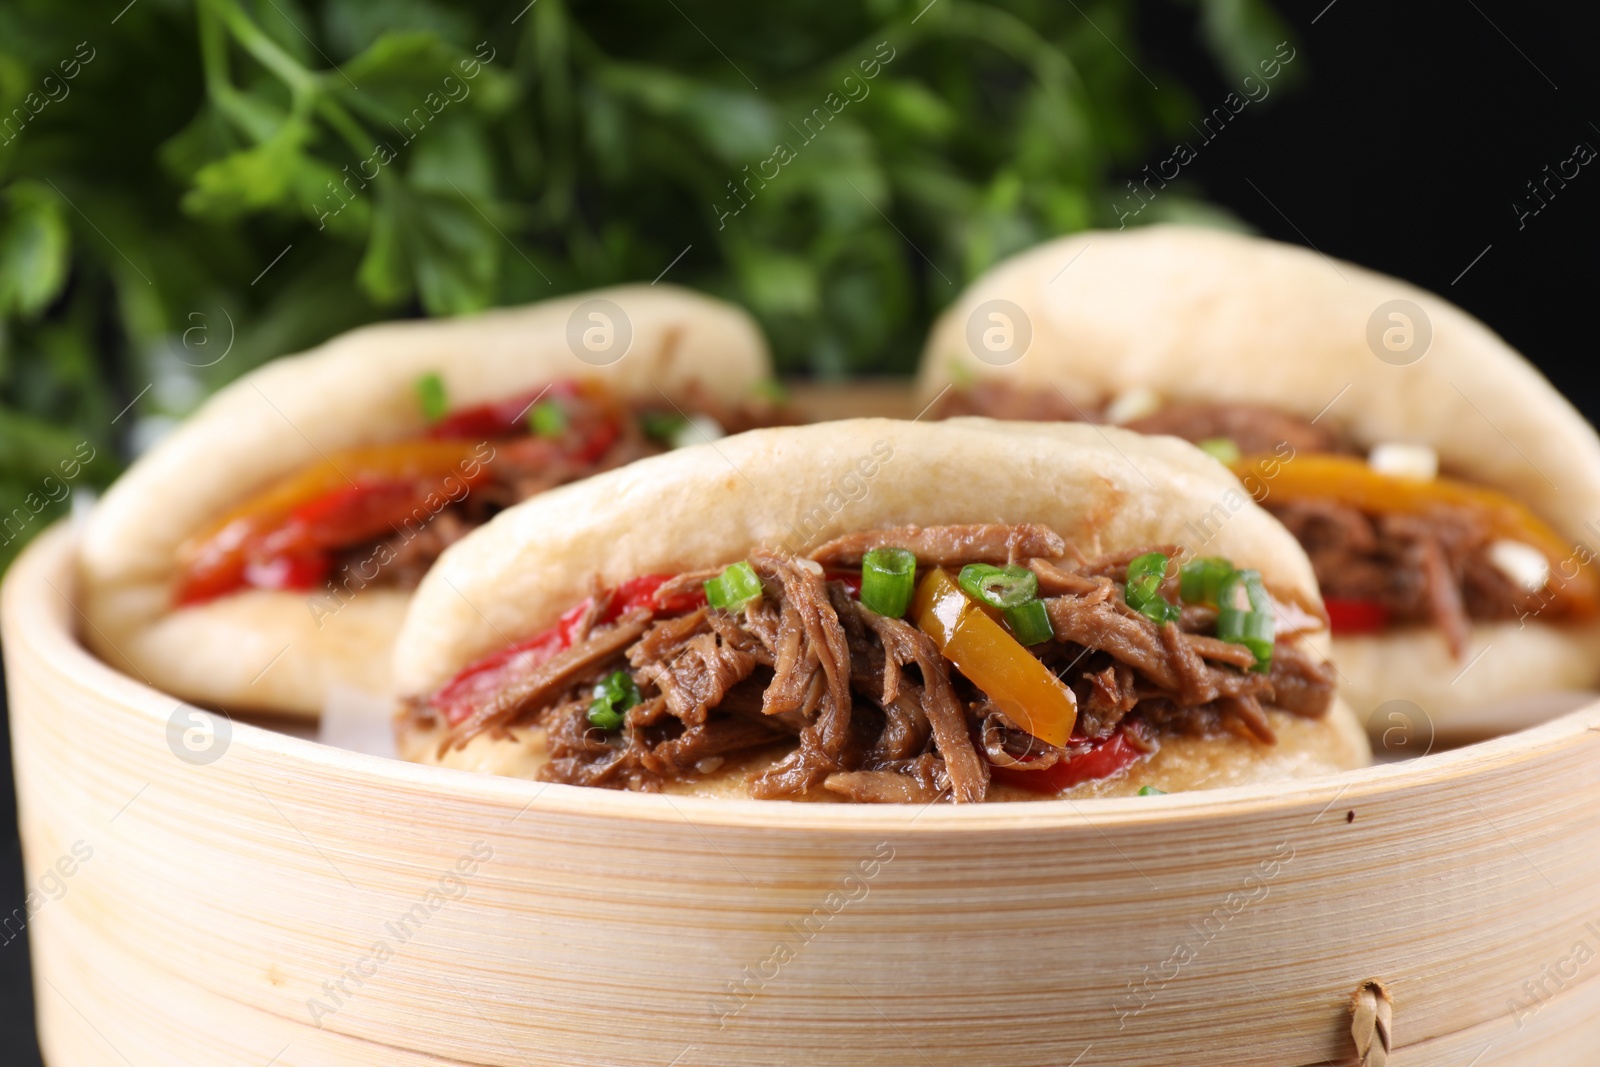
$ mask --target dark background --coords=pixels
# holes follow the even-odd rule
[[[1366,0],[1313,0],[1284,10],[1296,28],[1309,73],[1306,86],[1251,115],[1252,106],[1201,151],[1195,173],[1212,200],[1223,203],[1269,237],[1302,244],[1411,281],[1466,307],[1529,357],[1593,423],[1600,415],[1600,394],[1592,383],[1592,329],[1600,216],[1600,167],[1586,166],[1536,214],[1519,222],[1512,202],[1538,207],[1524,186],[1570,157],[1579,141],[1600,150],[1600,109],[1596,109],[1595,21],[1584,5],[1471,0],[1395,4]],[[1208,107],[1229,91],[1189,48],[1179,26],[1150,26],[1149,51],[1185,77]]]
[[[1249,108],[1202,149],[1188,173],[1217,201],[1270,237],[1303,244],[1415,282],[1466,307],[1528,355],[1593,422],[1600,414],[1600,393],[1591,382],[1595,260],[1600,253],[1600,159],[1585,167],[1519,227],[1514,200],[1537,208],[1524,186],[1572,155],[1580,141],[1600,150],[1593,18],[1568,5],[1483,0],[1398,4],[1374,0],[1280,4],[1299,34],[1297,58],[1310,76],[1301,87]],[[0,947],[0,1064],[22,1067],[38,1063],[32,1028],[33,1004],[25,935]],[[1197,46],[1194,22],[1179,15],[1141,28],[1147,58],[1184,78],[1204,108],[1220,105],[1230,90]],[[0,914],[22,906],[23,882],[9,777],[0,792],[0,824],[8,829],[0,854]],[[8,733],[0,739],[4,775],[11,771]]]

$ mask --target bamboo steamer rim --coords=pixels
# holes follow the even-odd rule
[[[1281,806],[1346,803],[1352,807],[1370,795],[1391,790],[1398,783],[1460,782],[1475,772],[1530,760],[1600,731],[1600,702],[1534,727],[1450,751],[1315,778],[1144,797],[1030,801],[1004,804],[854,805],[715,798],[636,792],[542,782],[418,764],[345,750],[233,719],[231,744],[432,793],[442,798],[495,802],[528,813],[600,815],[646,822],[690,822],[710,826],[869,833],[981,834],[1001,830],[1044,830],[1068,826],[1122,826],[1248,815]],[[62,663],[90,687],[118,696],[118,705],[163,724],[180,700],[106,665],[86,649],[76,636],[72,615],[85,622],[73,602],[61,603],[73,593],[49,580],[67,571],[76,543],[68,520],[63,520],[39,536],[12,565],[0,592],[0,608],[11,634],[25,634],[30,651]]]

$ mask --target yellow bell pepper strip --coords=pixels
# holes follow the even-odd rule
[[[1077,720],[1075,694],[963,591],[945,568],[931,568],[919,585],[911,613],[918,628],[931,638],[941,654],[990,698],[1017,726],[1053,746],[1066,746]]]
[[[1234,472],[1249,484],[1259,484],[1265,491],[1264,501],[1330,500],[1372,514],[1425,514],[1441,507],[1468,511],[1480,519],[1494,537],[1527,543],[1544,553],[1552,566],[1550,587],[1571,614],[1585,617],[1600,609],[1600,577],[1588,562],[1575,558],[1576,548],[1517,499],[1493,489],[1447,478],[1413,479],[1377,472],[1361,458],[1329,454],[1303,454],[1286,461],[1276,456],[1249,456],[1232,465]]]

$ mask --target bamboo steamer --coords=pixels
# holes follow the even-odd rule
[[[52,1067],[170,1063],[289,1067],[319,1065],[720,1064],[1293,1065],[1356,1063],[1351,998],[1371,978],[1388,992],[1364,998],[1361,1031],[1369,1065],[1594,1064],[1600,1024],[1600,704],[1469,749],[1293,785],[1098,802],[915,808],[719,801],[587,790],[411,765],[339,750],[238,721],[199,760],[168,721],[190,709],[93,659],[74,639],[71,533],[60,527],[39,540],[10,571],[1,605],[28,886],[51,888],[30,918],[42,1042]],[[1385,1058],[1378,1019],[1392,1009],[1392,1052]]]

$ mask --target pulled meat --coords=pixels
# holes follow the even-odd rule
[[[1096,409],[1081,407],[1071,401],[1059,390],[1020,388],[1001,381],[988,380],[975,382],[965,387],[948,390],[937,402],[934,417],[982,416],[1007,421],[1102,421]]]
[[[1545,605],[1539,593],[1530,593],[1509,579],[1487,556],[1495,536],[1482,520],[1464,509],[1441,508],[1426,515],[1371,515],[1351,506],[1328,501],[1269,502],[1266,506],[1306,549],[1325,597],[1372,602],[1381,605],[1394,623],[1438,626],[1458,657],[1465,649],[1471,620],[1504,620],[1539,611]]]
[[[719,766],[726,755],[770,750],[777,755],[749,784],[754,797],[787,799],[825,792],[864,802],[982,801],[989,792],[992,770],[1044,770],[1121,732],[1147,752],[1166,734],[1201,736],[1229,732],[1272,743],[1266,706],[1313,718],[1325,715],[1334,694],[1331,668],[1290,642],[1277,645],[1270,672],[1257,672],[1250,650],[1198,632],[1193,617],[1159,625],[1126,605],[1119,583],[1134,552],[1092,560],[1069,559],[1062,539],[1043,527],[962,526],[880,530],[839,540],[818,553],[833,563],[881,545],[902,545],[954,566],[965,552],[996,561],[1019,559],[1040,575],[1042,594],[1056,637],[1030,649],[1074,692],[1078,727],[1066,748],[1053,747],[1019,727],[943,657],[932,638],[906,621],[871,612],[815,560],[757,551],[747,559],[763,583],[763,596],[736,613],[706,607],[663,618],[643,608],[602,624],[609,595],[597,591],[570,647],[540,663],[510,661],[495,695],[446,732],[445,746],[523,723],[544,726],[551,758],[540,774],[550,781],[645,790]],[[597,729],[588,721],[591,688],[619,668],[629,672],[641,695],[616,732]],[[677,578],[661,588],[688,588]]]
[[[1392,624],[1436,626],[1458,658],[1466,652],[1472,620],[1495,621],[1539,613],[1549,605],[1541,591],[1530,592],[1516,584],[1487,556],[1493,537],[1481,517],[1467,509],[1440,506],[1425,514],[1373,514],[1331,500],[1300,500],[1282,504],[1269,497],[1262,503],[1297,537],[1311,559],[1324,597],[1378,604]],[[1177,401],[1124,425],[1141,433],[1174,435],[1196,443],[1215,438],[1230,438],[1244,455],[1356,452],[1354,445],[1337,430],[1270,407],[1241,403]],[[998,382],[982,382],[947,394],[940,402],[939,415],[973,414],[1033,421],[1104,421],[1103,407],[1078,407],[1053,389],[1024,389]],[[1056,575],[1033,562],[1042,587],[1057,588]]]
[[[510,724],[525,710],[543,704],[556,694],[569,687],[575,679],[593,674],[596,666],[619,654],[643,634],[651,619],[647,611],[636,610],[612,625],[595,629],[587,637],[543,663],[533,664],[531,658],[513,659],[499,690],[456,729],[456,741],[463,742],[486,730],[496,730]]]
[[[496,441],[494,455],[487,463],[488,479],[456,501],[446,501],[434,512],[423,507],[391,534],[350,546],[337,553],[329,585],[354,591],[369,585],[413,589],[447,547],[501,510],[549,490],[666,451],[666,445],[643,432],[643,420],[653,416],[676,417],[680,408],[663,404],[641,403],[614,413],[583,410],[584,417],[619,417],[617,438],[597,457],[586,459],[561,454],[536,435]],[[737,405],[723,404],[696,383],[690,383],[681,399],[685,409],[709,414],[729,433],[795,422],[793,413],[769,401],[757,400]],[[583,405],[583,399],[563,398],[566,405]]]
[[[1275,453],[1285,444],[1294,452],[1351,452],[1350,444],[1336,430],[1268,406],[1236,402],[1172,401],[1152,413],[1124,423],[1125,428],[1141,433],[1177,436],[1193,443],[1214,438],[1230,438],[1245,455]],[[939,400],[935,418],[975,415],[1011,421],[1052,421],[1106,423],[1109,404],[1077,404],[1055,388],[1024,388],[997,381],[979,381],[961,389],[952,389]]]
[[[1194,442],[1217,438],[1227,438],[1233,441],[1244,455],[1279,453],[1286,444],[1293,454],[1346,451],[1346,445],[1333,429],[1270,407],[1240,403],[1174,402],[1151,414],[1127,423],[1126,428],[1142,433],[1172,435]]]

